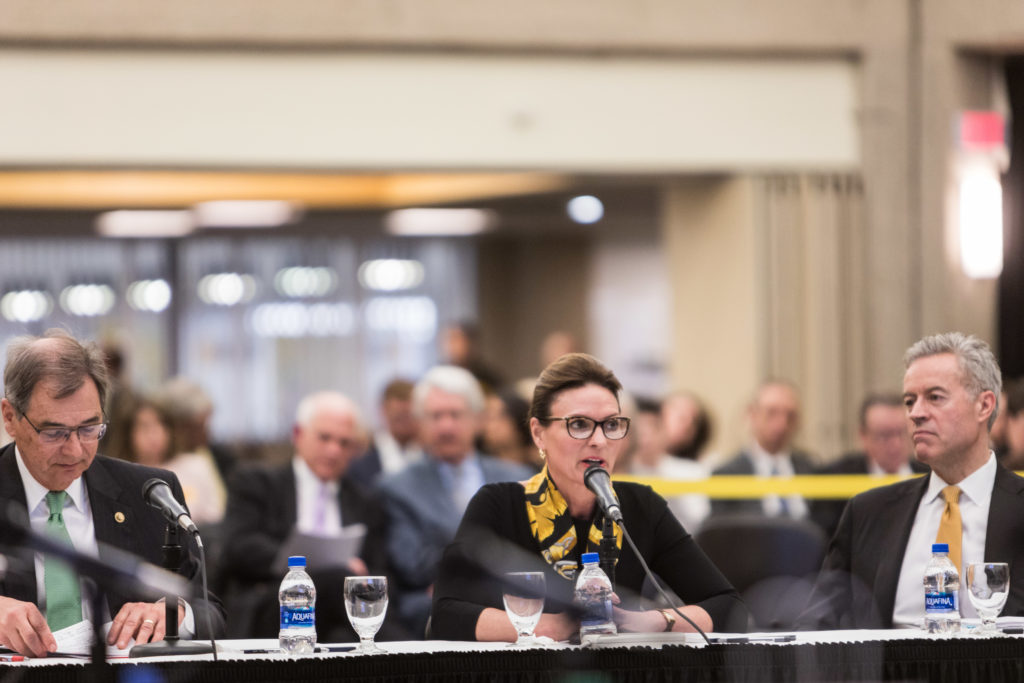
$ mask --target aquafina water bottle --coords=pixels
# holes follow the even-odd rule
[[[598,553],[586,553],[582,555],[583,569],[577,578],[575,586],[575,602],[582,611],[580,630],[581,642],[586,642],[589,636],[618,633],[613,618],[613,611],[611,598],[612,588],[609,578],[600,567]]]
[[[929,633],[955,633],[960,631],[959,593],[960,581],[959,572],[948,556],[948,544],[937,544],[932,544],[932,556],[926,567],[924,578],[925,600],[925,615],[923,625],[924,630]]]
[[[279,644],[282,651],[288,654],[309,654],[313,652],[316,644],[315,613],[316,591],[312,579],[305,570],[307,559],[303,556],[290,556],[288,560],[288,572],[281,583],[279,591],[280,620]]]

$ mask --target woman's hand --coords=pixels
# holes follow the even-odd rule
[[[658,610],[632,611],[622,609],[616,606],[613,610],[613,618],[621,632],[644,632],[649,633],[664,632],[667,622],[663,614]],[[702,607],[691,605],[677,608],[705,632],[713,631],[713,623],[711,617]],[[693,626],[673,613],[675,620],[672,631],[679,632],[695,632]]]
[[[579,623],[575,620],[570,618],[564,613],[544,613],[541,617],[533,633],[537,636],[545,636],[550,638],[555,641],[568,641],[579,629]]]

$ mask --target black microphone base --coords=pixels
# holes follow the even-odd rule
[[[175,655],[190,655],[213,654],[213,647],[208,643],[185,641],[175,638],[133,646],[129,652],[130,658]]]

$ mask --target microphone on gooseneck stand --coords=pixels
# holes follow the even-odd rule
[[[176,499],[167,483],[160,478],[151,478],[142,485],[142,496],[146,503],[160,511],[167,521],[163,551],[163,562],[166,569],[176,571],[182,560],[183,550],[178,538],[178,526],[187,531],[195,538],[200,555],[200,568],[204,599],[209,605],[205,552],[197,527],[190,517],[186,508]],[[206,612],[210,641],[210,645],[194,642],[181,642],[178,632],[178,614],[179,596],[170,591],[165,597],[165,635],[162,641],[136,645],[129,652],[129,657],[142,657],[187,654],[212,654],[215,662],[218,658],[210,611],[208,606]]]
[[[645,573],[670,608],[682,619],[691,625],[704,639],[706,643],[710,645],[710,641],[702,629],[676,607],[652,572],[630,536],[624,523],[620,505],[615,495],[608,472],[599,465],[591,465],[584,473],[583,477],[585,486],[595,494],[598,503],[607,520],[614,520],[620,527],[634,554],[640,563]]]

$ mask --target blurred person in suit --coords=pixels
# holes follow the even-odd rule
[[[661,402],[661,420],[664,426],[666,440],[665,449],[668,453],[677,458],[692,461],[705,460],[705,449],[711,438],[712,430],[711,418],[705,405],[698,397],[689,392],[675,392],[665,397]]]
[[[819,474],[869,474],[874,476],[919,474],[928,472],[928,466],[911,457],[913,451],[903,399],[899,394],[869,394],[861,403],[859,414],[859,438],[863,450],[846,454],[837,461],[818,469]],[[811,517],[826,533],[829,538],[833,535],[847,500],[815,500],[811,505]]]
[[[442,354],[448,364],[466,369],[476,378],[484,392],[488,394],[492,393],[504,384],[504,378],[499,369],[493,366],[484,359],[480,350],[480,332],[476,323],[464,320],[452,323],[445,327],[442,337],[443,348]]]
[[[796,387],[786,380],[772,379],[764,382],[759,386],[748,408],[748,420],[752,437],[749,446],[740,452],[731,460],[715,470],[713,475],[755,475],[759,477],[790,477],[796,474],[813,474],[814,466],[809,455],[793,448],[793,440],[800,425],[800,400]],[[785,496],[770,495],[758,500],[716,500],[712,502],[712,515],[739,514],[765,515],[770,517],[785,516],[803,520],[808,514],[808,503],[799,495]]]
[[[41,337],[19,337],[9,343],[4,378],[5,397],[0,402],[5,428],[14,442],[0,450],[0,505],[21,507],[34,531],[73,546],[80,553],[103,555],[99,543],[127,551],[160,566],[166,525],[163,515],[143,501],[142,484],[155,477],[166,481],[178,502],[184,500],[176,476],[165,471],[98,455],[99,442],[106,430],[103,409],[108,385],[102,352],[93,344],[80,342],[61,330],[49,330]],[[162,602],[150,603],[123,592],[108,592],[103,615],[92,614],[87,585],[63,562],[28,552],[7,528],[0,533],[0,546],[5,546],[10,564],[0,583],[0,643],[21,654],[42,658],[58,648],[52,633],[85,620],[112,620],[107,642],[124,649],[133,638],[137,644],[164,639],[166,610]],[[225,615],[221,603],[211,593],[209,601],[200,597],[178,606],[179,636],[209,638],[206,616],[212,617],[214,635],[223,635]],[[198,595],[202,595],[196,542],[188,535],[178,573],[190,580]]]
[[[1019,471],[1024,470],[1024,380],[1018,379],[1009,383],[1004,394],[1006,401],[1004,411],[1006,415],[1005,432],[1005,444],[1006,448],[1002,464],[1009,469]]]
[[[487,454],[511,463],[528,467],[538,472],[543,464],[534,446],[529,432],[528,419],[529,404],[512,387],[505,387],[486,398],[486,405],[481,438],[483,449]]]
[[[306,396],[297,406],[292,435],[294,454],[290,461],[281,465],[240,468],[232,475],[228,508],[224,523],[225,543],[223,554],[224,581],[229,585],[228,602],[232,615],[231,629],[233,637],[276,637],[279,629],[277,588],[288,567],[280,549],[294,530],[323,538],[325,543],[341,535],[343,527],[358,524],[366,525],[366,533],[360,553],[343,566],[318,566],[312,559],[307,569],[317,586],[316,625],[320,641],[356,640],[343,605],[342,586],[345,575],[387,574],[385,516],[377,501],[345,475],[350,464],[365,448],[361,414],[356,405],[341,393],[325,391]],[[390,619],[380,633],[382,639],[395,639]]]
[[[669,430],[665,418],[665,403],[684,394],[672,394],[662,402],[650,399],[636,398],[636,411],[630,425],[636,445],[629,462],[629,473],[638,476],[657,477],[672,480],[688,480],[705,479],[708,475],[707,469],[694,458],[677,456],[668,450]],[[710,502],[707,496],[699,494],[687,494],[668,497],[667,501],[670,509],[687,531],[695,532],[710,512]],[[692,415],[688,402],[680,402],[680,406],[687,415]],[[700,451],[687,445],[684,450],[695,455]],[[675,424],[676,433],[694,431],[691,429],[681,429]],[[693,444],[692,436],[682,438],[688,444]],[[707,441],[707,431],[705,431],[703,441]]]
[[[468,370],[452,366],[438,366],[427,372],[413,390],[413,408],[421,423],[421,440],[427,458],[381,481],[380,488],[389,518],[388,557],[396,578],[397,598],[396,612],[411,633],[423,635],[430,612],[431,594],[442,552],[453,537],[469,501],[480,487],[487,483],[525,479],[533,473],[527,468],[477,453],[474,443],[481,426],[485,402],[481,386]]]
[[[604,515],[594,493],[584,483],[584,473],[594,465],[611,473],[623,451],[631,424],[620,404],[621,385],[613,373],[594,357],[584,354],[563,355],[540,374],[531,405],[531,433],[536,447],[547,456],[543,471],[528,479],[485,485],[472,499],[454,542],[446,549],[433,604],[432,627],[437,638],[485,641],[515,640],[516,632],[502,608],[503,571],[539,571],[545,574],[546,598],[535,634],[566,641],[579,630],[578,620],[569,611],[582,552],[601,552],[614,567],[617,600],[613,615],[620,631],[642,632],[693,631],[693,627],[667,609],[651,609],[642,596],[645,575],[637,555],[623,543],[622,529],[616,526],[613,543],[604,544]],[[748,614],[735,590],[668,510],[666,502],[647,486],[618,482],[612,484],[624,518],[641,555],[679,598],[679,610],[704,630],[744,630]]]
[[[999,367],[988,345],[975,337],[953,332],[925,337],[906,350],[903,398],[916,459],[931,468],[930,475],[874,489],[854,497],[847,505],[831,542],[808,607],[801,619],[802,626],[814,629],[920,627],[924,614],[922,581],[933,543],[949,543],[950,558],[963,575],[966,564],[985,561],[1010,563],[1010,592],[1003,615],[1024,615],[1024,491],[1024,479],[1000,466],[990,448],[989,432],[997,411],[1001,381]],[[959,599],[960,614],[967,619],[977,616],[966,595],[967,583],[962,580]]]
[[[413,382],[398,378],[389,382],[382,393],[380,407],[381,428],[374,432],[372,443],[366,454],[354,461],[348,471],[348,476],[368,489],[374,487],[380,477],[396,473],[412,463],[420,461],[424,456],[419,441],[419,423],[412,409]]]

